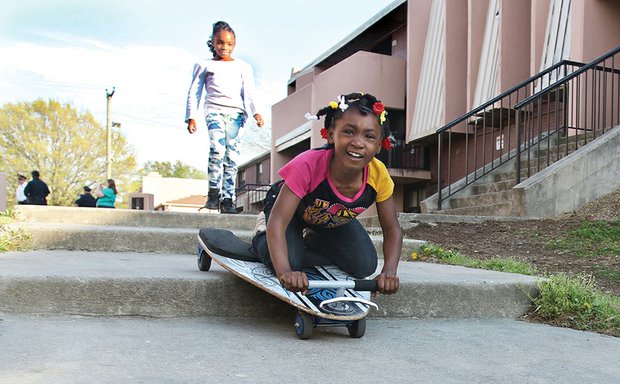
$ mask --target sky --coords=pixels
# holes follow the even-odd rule
[[[80,112],[90,112],[102,126],[106,126],[106,94],[115,89],[110,106],[111,121],[121,123],[120,130],[135,151],[139,164],[149,161],[179,161],[205,171],[208,157],[208,140],[203,121],[196,134],[190,136],[184,123],[185,105],[194,63],[211,55],[206,44],[215,21],[226,20],[236,32],[237,43],[233,56],[247,61],[253,66],[258,95],[264,106],[265,127],[259,129],[252,120],[246,124],[242,155],[246,161],[260,154],[260,147],[268,144],[272,105],[286,97],[287,82],[293,67],[303,68],[390,4],[394,0],[229,0],[223,1],[201,0],[4,0],[0,17],[0,104],[52,99],[70,104]]]

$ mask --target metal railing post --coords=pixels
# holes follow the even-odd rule
[[[441,184],[442,172],[441,168],[442,162],[441,163],[442,153],[442,136],[443,132],[439,132],[438,135],[438,159],[437,163],[438,175],[438,182],[437,180],[438,186],[438,199],[437,210],[441,211],[442,207],[442,188]]]
[[[521,149],[522,139],[521,139],[523,127],[521,126],[523,125],[520,114],[520,109],[516,110],[517,130],[517,141],[516,162],[517,166],[516,173],[516,184],[519,184],[521,180]]]

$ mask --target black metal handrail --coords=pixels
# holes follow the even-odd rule
[[[381,151],[377,158],[383,162],[388,168],[397,169],[405,169],[430,170],[430,149],[428,144],[412,143],[408,144],[403,140],[396,140],[396,143],[392,149],[388,151]]]
[[[243,207],[243,212],[257,212],[263,209],[263,201],[270,187],[270,184],[244,184],[244,185],[236,189],[236,204],[239,208]]]
[[[620,63],[616,63],[620,50],[619,46],[602,55],[590,63],[516,104],[518,131],[518,148],[522,148],[517,154],[517,184],[521,181],[523,167],[526,166],[527,177],[576,150],[620,123]],[[561,133],[565,136],[565,140],[559,139],[552,143],[551,137],[560,137]]]
[[[581,75],[585,72],[594,69],[605,72],[620,74],[620,70],[599,65],[603,62],[620,52],[620,46],[618,46],[588,64],[582,64],[581,68],[575,71],[543,89],[515,104],[514,108],[519,109],[535,100],[564,84]]]
[[[442,203],[451,196],[516,156],[514,132],[510,128],[516,125],[516,115],[514,107],[517,103],[535,93],[537,87],[541,87],[545,81],[551,83],[555,81],[554,76],[559,78],[586,64],[570,60],[564,60],[518,84],[454,120],[436,131],[438,138],[437,190],[438,198],[438,210],[442,210]],[[464,135],[465,140],[457,141],[453,144],[452,135]],[[464,157],[455,155],[456,151],[465,153]],[[456,180],[463,180],[459,185],[452,185]],[[443,149],[444,141],[447,146],[447,150]],[[458,127],[465,122],[465,127]],[[443,191],[446,185],[448,190]]]
[[[516,85],[499,95],[495,97],[476,108],[453,120],[436,131],[437,134],[441,133],[449,129],[455,125],[469,118],[506,97],[507,95],[515,93],[524,87],[529,85],[554,71],[555,71],[564,66],[576,66],[580,67],[586,64],[570,60],[564,60],[548,68],[526,80]]]

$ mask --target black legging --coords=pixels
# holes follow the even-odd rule
[[[370,276],[377,270],[377,252],[367,232],[358,220],[354,219],[349,223],[339,227],[326,229],[313,227],[308,230],[304,239],[303,228],[309,228],[307,224],[295,215],[286,229],[286,235],[289,262],[292,270],[298,271],[305,267],[334,264],[347,273],[357,278],[362,278]],[[264,264],[273,269],[273,265],[267,243],[266,232],[262,232],[251,239],[258,256]],[[269,208],[265,213],[267,222],[269,217]]]

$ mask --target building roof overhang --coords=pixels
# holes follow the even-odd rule
[[[322,54],[309,64],[299,71],[292,73],[288,83],[290,84],[296,81],[296,79],[310,72],[317,66],[326,69],[338,63],[357,52],[361,50],[368,50],[376,43],[391,35],[392,33],[406,24],[407,17],[406,10],[407,0],[395,0],[390,4],[347,36]]]

